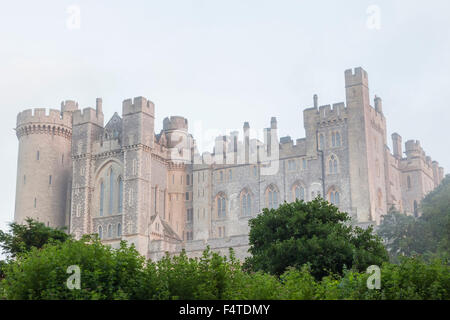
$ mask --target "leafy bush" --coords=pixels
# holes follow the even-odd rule
[[[285,203],[277,209],[264,209],[262,213],[249,222],[251,229],[249,234],[250,252],[252,256],[247,259],[246,266],[248,270],[268,272],[279,276],[290,267],[299,269],[305,264],[309,263],[311,272],[317,280],[329,274],[342,274],[344,268],[353,268],[358,271],[363,271],[369,266],[374,264],[379,265],[388,260],[388,254],[380,238],[372,233],[372,228],[363,229],[349,225],[350,219],[347,213],[341,212],[335,206],[322,199],[318,198],[310,202],[298,201],[291,203]]]

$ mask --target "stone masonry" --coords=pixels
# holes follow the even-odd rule
[[[97,233],[104,243],[117,247],[122,239],[134,244],[140,253],[151,259],[159,259],[167,252],[175,254],[185,249],[189,256],[200,256],[207,245],[225,255],[231,246],[240,259],[248,254],[248,221],[259,214],[263,208],[277,208],[280,204],[298,199],[309,201],[320,195],[350,214],[354,223],[359,225],[378,224],[392,206],[408,215],[420,215],[419,203],[424,196],[438,186],[443,178],[444,170],[423,151],[419,141],[408,140],[402,153],[402,137],[396,133],[392,134],[393,152],[387,147],[386,119],[383,113],[381,98],[376,95],[371,106],[367,72],[360,68],[345,71],[346,102],[319,106],[317,95],[313,99],[313,106],[303,111],[306,137],[294,141],[291,137],[277,137],[277,119],[272,118],[269,127],[264,130],[264,141],[250,138],[250,123],[244,122],[242,141],[237,131],[217,138],[213,152],[200,154],[188,129],[188,120],[179,116],[164,118],[162,131],[156,135],[154,131],[155,105],[144,97],[124,100],[120,117],[116,112],[105,126],[101,99],[97,99],[95,108],[80,109],[75,101],[63,101],[60,110],[26,110],[18,114],[16,133],[19,140],[16,197],[15,221],[22,222],[28,216],[54,227],[66,226],[77,239],[84,234]]]

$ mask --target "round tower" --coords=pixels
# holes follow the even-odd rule
[[[20,224],[28,217],[38,220],[52,227],[58,227],[67,226],[70,209],[70,197],[72,166],[71,151],[72,123],[72,111],[77,110],[79,106],[73,101],[67,101],[61,105],[61,111],[52,109],[47,113],[45,109],[26,110],[18,114],[16,132],[19,142],[19,147],[17,171],[15,211],[14,220]]]

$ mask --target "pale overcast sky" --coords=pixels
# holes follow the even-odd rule
[[[102,1],[98,0],[48,1],[0,1],[0,101],[2,113],[0,119],[0,140],[3,152],[0,162],[3,170],[0,207],[0,229],[13,219],[14,207],[18,142],[14,130],[17,113],[24,109],[38,107],[59,108],[61,100],[72,99],[78,101],[81,107],[95,107],[95,97],[102,97],[106,121],[116,112],[120,113],[123,99],[143,95],[156,104],[156,131],[161,130],[163,118],[170,115],[187,116],[191,125],[201,120],[203,130],[241,129],[244,121],[249,121],[252,128],[260,129],[269,125],[271,115],[278,118],[279,136],[291,135],[294,139],[304,137],[302,110],[312,105],[312,95],[318,93],[320,105],[345,101],[344,69],[361,66],[368,72],[371,98],[376,94],[382,97],[389,135],[395,131],[402,135],[403,140],[419,139],[426,152],[448,170],[450,166],[449,130],[450,110],[450,4],[449,0],[435,1],[364,1],[360,0],[332,1],[193,0],[167,1]],[[74,18],[77,8],[81,11],[79,29]]]

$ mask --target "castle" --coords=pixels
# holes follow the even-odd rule
[[[246,257],[248,248],[248,221],[266,208],[275,208],[285,201],[290,202],[298,199],[311,200],[320,195],[351,215],[353,222],[361,225],[379,224],[382,216],[392,207],[407,214],[420,215],[420,200],[442,182],[444,170],[424,152],[418,141],[407,140],[403,156],[401,135],[392,133],[393,151],[387,147],[386,120],[383,114],[381,98],[375,96],[374,106],[370,105],[368,75],[362,68],[345,71],[346,103],[319,106],[317,95],[313,100],[313,106],[303,111],[306,137],[294,141],[289,137],[277,138],[277,119],[271,118],[270,127],[264,130],[264,141],[250,138],[250,125],[245,121],[242,140],[238,140],[238,132],[216,138],[214,152],[199,154],[193,136],[189,134],[187,118],[176,116],[164,119],[162,132],[154,133],[154,104],[143,97],[124,100],[121,117],[116,112],[105,126],[101,99],[97,99],[95,108],[80,109],[74,101],[63,101],[60,110],[26,110],[18,114],[16,133],[19,140],[15,216],[15,221],[21,222],[28,216],[54,227],[66,226],[77,239],[87,233],[97,233],[104,243],[116,247],[122,239],[135,244],[139,252],[149,258],[158,259],[167,252],[177,253],[184,249],[191,256],[199,256],[206,246],[223,253],[233,246],[239,258]]]

